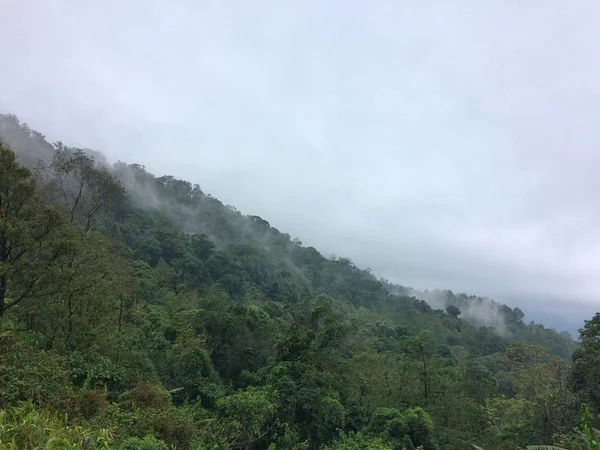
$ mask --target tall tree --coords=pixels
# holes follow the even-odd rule
[[[0,316],[3,316],[6,311],[27,299],[40,298],[56,292],[56,286],[53,281],[55,271],[59,266],[60,257],[72,251],[72,231],[66,225],[59,211],[55,208],[43,204],[36,192],[36,184],[29,169],[17,163],[15,154],[3,144],[0,148]]]
[[[70,222],[79,226],[86,234],[104,220],[109,217],[114,208],[123,198],[125,194],[124,188],[118,179],[105,167],[96,163],[95,158],[81,149],[70,149],[59,142],[50,167],[42,167],[42,172],[46,175],[48,186],[47,193],[53,194],[52,201],[60,206]]]
[[[600,313],[596,313],[592,319],[586,320],[583,328],[579,330],[581,346],[575,351],[573,357],[573,381],[576,389],[584,395],[584,396],[596,410],[600,409]]]

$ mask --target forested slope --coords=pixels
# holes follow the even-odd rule
[[[97,153],[52,144],[11,115],[0,116],[0,136],[6,141],[0,152],[0,402],[0,442],[8,448],[36,448],[50,442],[70,442],[77,448],[209,448],[213,449],[318,448],[386,448],[463,449],[472,443],[499,449],[512,449],[535,443],[573,443],[581,437],[575,432],[582,402],[598,405],[594,388],[598,372],[594,320],[586,329],[590,337],[576,353],[574,368],[569,365],[575,344],[568,335],[536,324],[523,324],[523,312],[482,298],[443,291],[426,301],[415,298],[407,288],[395,286],[343,258],[328,258],[277,230],[261,217],[244,215],[202,191],[199,186],[168,176],[156,177],[139,165],[117,164],[108,168]],[[482,320],[483,306],[490,316]]]

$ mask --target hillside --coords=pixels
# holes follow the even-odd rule
[[[98,153],[51,144],[12,115],[0,115],[0,135],[5,143],[0,158],[2,226],[0,230],[1,298],[0,373],[0,442],[18,438],[17,448],[32,448],[55,435],[66,440],[85,440],[87,449],[104,440],[110,448],[160,448],[263,449],[273,445],[279,448],[386,448],[463,449],[472,443],[498,449],[512,449],[535,443],[576,442],[580,404],[585,401],[596,407],[592,386],[598,369],[593,363],[594,339],[576,351],[574,368],[569,364],[576,346],[569,335],[534,323],[524,324],[521,310],[478,297],[444,291],[416,293],[381,279],[344,258],[327,258],[256,216],[245,216],[189,182],[148,173],[142,165],[120,163],[108,168]],[[53,426],[22,432],[23,416],[31,426],[45,420]]]

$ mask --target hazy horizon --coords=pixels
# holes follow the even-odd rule
[[[109,1],[84,8],[79,2],[64,0],[53,2],[8,0],[0,25],[17,39],[0,44],[5,64],[0,79],[5,88],[0,100],[0,113],[13,113],[50,139],[102,151],[109,159],[143,164],[156,175],[169,174],[200,184],[202,189],[247,214],[258,214],[283,231],[324,253],[350,257],[356,264],[394,282],[420,289],[447,289],[492,297],[509,304],[579,322],[590,317],[600,304],[598,206],[600,155],[596,148],[600,135],[593,121],[600,111],[599,64],[593,60],[600,6],[588,2],[523,4],[519,2],[461,2],[453,8],[443,3],[374,2],[365,8],[354,2],[242,3],[230,8],[211,2],[175,2],[163,6]]]

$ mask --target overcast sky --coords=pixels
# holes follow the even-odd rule
[[[157,175],[168,173],[200,184],[201,188],[245,213],[258,215],[325,254],[343,255],[391,280],[419,288],[445,288],[523,302],[582,319],[600,307],[600,63],[600,1],[508,1],[266,1],[0,0],[0,57],[0,112],[15,114],[51,139],[104,152],[110,159],[141,163]]]

